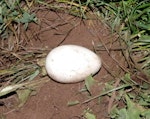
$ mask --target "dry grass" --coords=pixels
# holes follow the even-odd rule
[[[5,4],[6,0],[2,0],[0,4],[4,5],[8,5],[6,11],[1,18],[5,18],[4,19],[1,24],[0,49],[0,86],[1,84],[0,92],[0,96],[4,96],[12,92],[16,92],[22,101],[22,97],[19,92],[20,91],[25,90],[24,94],[28,93],[27,98],[30,94],[39,84],[47,82],[49,80],[35,80],[37,76],[41,75],[42,69],[41,63],[38,62],[46,56],[46,54],[42,52],[47,52],[47,49],[31,49],[25,48],[31,40],[25,33],[29,22],[36,22],[37,19],[34,14],[30,13],[30,10],[35,11],[39,9],[45,8],[56,11],[65,12],[80,17],[87,19],[89,17],[85,15],[92,12],[98,16],[103,16],[106,23],[108,20],[111,25],[112,31],[114,31],[118,34],[119,38],[119,42],[123,49],[121,49],[124,56],[128,65],[128,69],[125,68],[118,64],[126,73],[124,77],[120,78],[118,83],[108,83],[105,87],[110,89],[103,93],[92,98],[82,103],[85,103],[99,97],[107,95],[111,97],[109,104],[109,112],[111,117],[118,119],[119,114],[125,114],[133,116],[131,113],[133,109],[133,106],[135,111],[135,105],[143,109],[142,111],[137,110],[136,117],[144,116],[143,117],[147,114],[142,112],[149,109],[149,96],[150,72],[149,68],[150,64],[149,59],[150,54],[149,53],[149,29],[145,25],[144,17],[146,19],[149,14],[148,10],[147,1],[136,4],[136,0],[131,4],[136,6],[129,7],[131,3],[126,3],[124,0],[122,4],[116,4],[112,2],[99,2],[95,3],[94,1],[61,1],[47,2],[37,1],[41,6],[34,7],[34,0],[17,3],[14,0],[12,4]],[[114,100],[127,102],[123,104],[127,106],[119,110],[119,103],[114,104]],[[9,8],[14,10],[18,10],[16,17],[14,14]],[[103,44],[104,49],[109,53],[109,49]],[[120,8],[116,7],[116,5],[124,5]],[[128,10],[132,14],[126,14]],[[142,18],[143,20],[142,25],[140,24]],[[137,14],[139,11],[141,16],[137,15]],[[124,21],[122,20],[125,18],[129,18]],[[136,9],[137,13],[133,14]],[[113,98],[115,94],[117,98]],[[111,107],[114,109],[111,112]],[[11,14],[15,16],[12,16],[7,14]],[[100,12],[104,14],[100,15]],[[117,79],[119,77],[114,77]],[[129,4],[127,7],[126,4]],[[134,10],[132,7],[135,7]],[[134,15],[134,18],[131,17]],[[109,94],[112,93],[112,96]],[[13,9],[13,5],[15,6]],[[145,14],[145,16],[141,15]],[[23,27],[26,29],[22,29]],[[133,99],[132,101],[129,99]],[[137,28],[138,30],[134,29]],[[26,99],[23,100],[26,101]],[[149,114],[148,110],[147,112]]]

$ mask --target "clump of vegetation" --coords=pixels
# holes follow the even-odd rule
[[[18,28],[18,24],[22,23],[23,24],[25,25],[25,29],[26,27],[27,29],[28,23],[32,22],[36,22],[37,21],[37,17],[36,19],[35,14],[31,13],[30,12],[30,7],[32,6],[33,2],[29,3],[28,1],[23,1],[25,2],[18,0],[1,0],[0,5],[0,26],[1,24],[0,31],[1,37],[2,39],[7,38],[8,38],[12,31],[14,35],[18,35],[17,34],[16,32]]]
[[[99,10],[100,8],[103,13],[103,17],[104,17],[106,21],[109,21],[110,26],[114,32],[115,30],[119,35],[120,39],[127,45],[127,51],[124,51],[125,56],[129,65],[129,68],[132,68],[132,70],[137,71],[137,70],[143,73],[148,79],[150,76],[150,51],[150,46],[149,48],[150,40],[149,41],[150,37],[150,13],[149,8],[150,10],[150,4],[148,0],[141,1],[135,0],[132,1],[128,0],[127,1],[111,2],[107,3],[103,2],[102,1],[98,8]],[[99,3],[94,3],[97,4]]]
[[[131,91],[127,92],[126,88],[117,92],[120,93],[117,95],[116,100],[126,102],[124,108],[120,108],[118,104],[114,105],[114,107],[111,113],[111,118],[120,119],[131,119],[129,118],[137,119],[141,119],[139,118],[145,119],[149,117],[150,115],[149,106],[150,102],[149,98],[150,94],[149,92],[150,86],[150,4],[148,0],[141,1],[137,0],[132,0],[108,1],[102,0],[104,1],[94,1],[88,5],[94,9],[95,7],[96,9],[96,13],[97,11],[98,15],[102,16],[104,19],[112,29],[112,32],[116,32],[119,36],[119,41],[124,47],[124,43],[128,49],[122,51],[128,64],[128,67],[129,71],[120,82],[120,85],[128,85],[128,84],[132,85],[130,89]],[[133,80],[133,77],[136,77],[136,80]]]
[[[97,0],[99,1],[91,0],[83,0],[85,1],[75,0],[72,1],[68,0],[57,0],[59,1],[52,2],[49,4],[47,4],[43,1],[39,1],[39,3],[45,5],[49,8],[56,11],[62,11],[85,19],[89,19],[90,17],[89,13],[91,14],[95,14],[99,17],[103,18],[105,23],[106,23],[111,27],[112,31],[118,33],[121,42],[124,42],[127,48],[124,52],[127,61],[130,69],[131,69],[136,72],[137,71],[142,72],[148,79],[150,76],[150,58],[149,60],[150,54],[149,40],[150,38],[149,34],[150,28],[150,13],[149,8],[150,10],[150,4],[148,0],[141,1],[137,0],[120,0],[116,1],[112,0]]]
[[[79,16],[85,19],[88,19],[88,13],[92,13],[91,12],[104,20],[104,22],[108,24],[112,30],[112,33],[118,33],[118,40],[122,46],[127,48],[121,50],[125,58],[128,65],[128,71],[123,78],[119,77],[120,81],[117,88],[112,86],[116,83],[112,82],[106,84],[106,92],[105,92],[84,102],[87,102],[99,97],[106,95],[111,96],[111,92],[117,92],[116,98],[114,100],[121,102],[124,102],[124,107],[119,107],[120,103],[115,103],[110,114],[110,118],[119,119],[144,119],[149,118],[150,114],[149,108],[150,102],[150,95],[149,91],[150,87],[150,5],[149,0],[139,1],[141,0],[120,0],[116,1],[110,0],[97,0],[99,1],[91,0],[92,1],[87,0],[83,1],[77,0],[69,1],[71,0],[58,0],[58,3],[62,4],[63,3],[70,6],[70,8],[67,12],[76,16]],[[64,11],[66,10],[64,6]]]
[[[39,82],[32,80],[41,73],[41,67],[35,62],[34,58],[42,58],[46,55],[42,53],[41,49],[35,50],[31,49],[28,53],[23,46],[25,43],[19,39],[21,26],[23,24],[26,31],[30,22],[38,22],[35,14],[31,12],[32,7],[37,3],[38,3],[56,11],[65,12],[86,19],[90,19],[89,13],[94,14],[103,19],[105,23],[109,25],[112,30],[112,33],[118,33],[118,40],[124,48],[125,45],[126,49],[121,49],[124,56],[128,65],[128,72],[122,77],[117,77],[114,79],[119,78],[118,85],[113,85],[117,82],[107,82],[103,93],[83,102],[84,103],[88,102],[105,95],[112,97],[112,101],[113,105],[110,111],[110,118],[115,119],[148,119],[150,116],[150,112],[149,108],[150,102],[150,40],[150,4],[149,0],[142,0],[144,1],[136,0],[82,0],[84,1],[76,0],[60,0],[54,1],[49,3],[43,0],[33,0],[29,1],[27,0],[23,1],[19,0],[0,0],[0,38],[1,42],[0,51],[0,66],[4,68],[0,68],[0,77],[2,80],[0,83],[1,87],[0,92],[0,96],[4,96],[11,92],[16,92],[20,100],[20,107],[24,104],[28,97],[35,88],[34,87],[48,80]],[[94,114],[87,112],[89,113],[85,113],[85,117],[88,119],[91,117],[95,118]],[[86,82],[86,87],[88,92],[90,92],[90,84]],[[75,104],[79,104],[78,100]]]
[[[44,57],[47,54],[43,54],[42,50],[46,51],[46,49],[29,49],[25,48],[25,47],[30,40],[27,37],[21,38],[27,34],[23,35],[24,31],[28,28],[28,24],[31,22],[37,22],[37,18],[35,14],[31,12],[31,7],[33,7],[34,3],[34,1],[30,1],[26,0],[25,1],[17,0],[1,0],[0,3],[0,56],[0,80],[1,78],[0,85],[0,97],[5,97],[5,95],[15,92],[18,96],[20,102],[19,103],[19,107],[22,106],[30,95],[37,85],[38,85],[43,83],[47,81],[45,80],[34,81],[35,77],[36,77],[40,74],[41,70],[41,68],[36,60]]]

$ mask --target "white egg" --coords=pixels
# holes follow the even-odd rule
[[[88,49],[80,46],[74,45],[63,45],[53,49],[48,55],[46,59],[46,69],[49,76],[54,80],[58,82],[65,83],[73,83],[81,81],[83,81],[87,76],[96,74],[99,70],[101,67],[101,59],[95,53]]]

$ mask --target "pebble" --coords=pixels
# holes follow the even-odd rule
[[[93,75],[97,73],[100,70],[101,66],[101,60],[99,56],[92,51],[84,47],[75,45],[61,45],[63,46],[59,46],[50,51],[46,58],[46,69],[49,76],[54,80],[61,83],[73,83],[82,81],[86,79],[89,75]]]

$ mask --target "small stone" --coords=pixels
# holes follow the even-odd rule
[[[65,83],[73,83],[82,81],[86,79],[89,75],[93,75],[97,73],[100,70],[101,66],[101,61],[100,57],[90,50],[81,46],[73,45],[63,45],[53,49],[47,56],[46,61],[46,69],[49,76],[54,80],[58,82]]]

